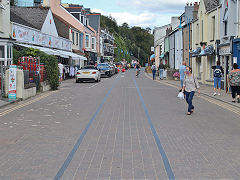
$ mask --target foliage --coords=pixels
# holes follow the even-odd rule
[[[28,56],[36,57],[40,57],[40,62],[44,64],[45,65],[46,75],[46,79],[50,86],[52,90],[56,90],[59,86],[59,74],[57,58],[55,56],[49,55],[37,49],[29,48],[19,49],[15,49],[14,47],[13,52],[13,63],[16,64],[18,63],[18,59],[21,57]]]
[[[134,56],[140,59],[141,64],[146,64],[144,63],[148,62],[148,58],[151,54],[151,53],[150,49],[153,44],[153,36],[154,35],[150,34],[151,29],[149,28],[144,29],[140,27],[129,27],[128,23],[123,23],[122,26],[118,26],[115,20],[111,17],[101,16],[101,27],[104,28],[108,29],[111,33],[114,33],[115,38],[115,42],[118,48],[114,50],[116,55],[115,59],[118,61],[122,60],[124,58],[129,61],[130,59],[130,55]]]

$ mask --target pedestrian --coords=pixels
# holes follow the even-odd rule
[[[185,92],[186,97],[186,101],[188,105],[188,110],[187,115],[191,115],[193,113],[194,109],[194,107],[192,103],[193,98],[196,90],[198,89],[198,93],[200,93],[198,80],[197,79],[194,75],[193,73],[192,75],[192,68],[190,67],[186,67],[185,76],[183,84],[183,87],[182,92]]]
[[[156,70],[156,66],[154,61],[153,64],[151,68],[152,70],[153,80],[155,80]]]
[[[179,69],[180,78],[181,86],[181,90],[183,88],[183,84],[185,75],[186,67],[186,63],[184,60],[183,62]]]
[[[217,94],[217,86],[218,88],[218,94],[220,97],[221,87],[221,82],[222,78],[223,70],[222,66],[220,66],[220,61],[217,61],[217,66],[213,68],[214,70],[214,92],[213,96],[216,96]]]
[[[161,60],[158,70],[159,70],[160,81],[161,80],[163,79],[163,73],[165,68],[163,64],[163,61]]]
[[[228,76],[228,81],[230,85],[232,93],[232,102],[236,103],[236,93],[237,95],[237,102],[240,103],[240,69],[238,69],[238,64],[234,63],[233,65],[233,69]]]
[[[64,67],[62,63],[61,65],[61,62],[58,63],[59,73],[59,81],[61,82],[63,79],[63,71]]]

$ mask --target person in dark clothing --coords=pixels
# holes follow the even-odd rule
[[[217,94],[217,86],[218,88],[218,95],[220,95],[221,89],[221,82],[223,73],[223,69],[221,65],[220,67],[220,61],[217,61],[217,66],[213,67],[214,73],[214,92],[213,96],[216,96]]]
[[[163,64],[162,59],[161,61],[159,67],[158,67],[160,79],[161,81],[163,78],[163,73],[165,68]]]

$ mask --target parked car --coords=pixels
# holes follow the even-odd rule
[[[101,63],[97,65],[97,69],[100,71],[100,75],[103,76],[111,77],[113,74],[113,72],[109,64],[105,63]]]
[[[101,80],[101,76],[99,71],[96,67],[92,66],[85,66],[85,67],[77,71],[76,78],[76,83],[86,81],[91,81],[100,82]]]

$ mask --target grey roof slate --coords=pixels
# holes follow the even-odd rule
[[[35,28],[39,30],[41,30],[43,24],[45,20],[49,10],[49,8],[37,7],[11,7],[11,13],[10,18],[12,22],[14,22]]]
[[[212,10],[220,5],[220,4],[219,0],[203,0],[205,5],[206,10],[207,12]]]
[[[100,27],[100,14],[95,14],[97,15],[93,14],[89,14],[91,15],[88,15],[89,20],[89,24],[92,28],[98,32]]]

